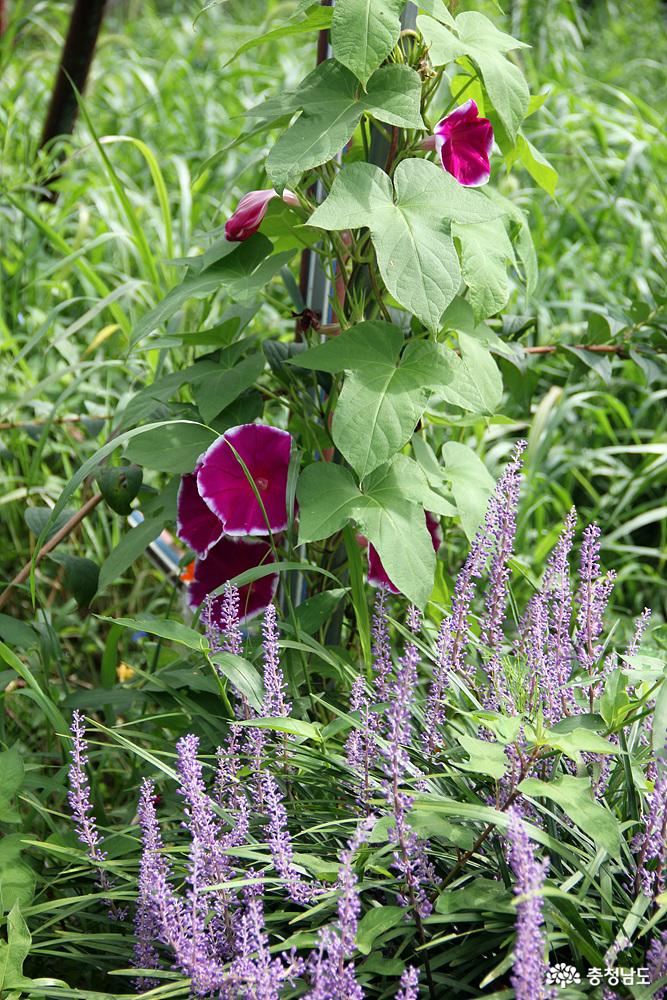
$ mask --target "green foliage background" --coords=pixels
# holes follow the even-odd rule
[[[86,115],[64,147],[57,203],[40,199],[51,161],[37,156],[36,147],[69,8],[65,2],[15,3],[11,30],[0,43],[0,366],[0,439],[5,488],[0,499],[0,575],[8,581],[30,557],[41,524],[25,515],[26,507],[52,507],[74,473],[106,440],[115,415],[141,387],[192,362],[196,350],[185,341],[171,343],[169,361],[154,346],[127,351],[131,330],[181,277],[177,259],[207,248],[244,191],[264,186],[265,135],[235,146],[241,111],[297,83],[314,60],[314,36],[266,43],[226,65],[236,49],[272,23],[280,5],[236,1],[201,10],[194,3],[117,3],[109,11],[85,99]],[[503,329],[531,348],[556,346],[554,353],[527,355],[523,372],[501,360],[505,389],[498,418],[457,428],[457,440],[472,445],[494,476],[508,453],[503,428],[519,426],[529,442],[515,584],[539,574],[565,512],[575,503],[583,523],[596,519],[602,527],[605,565],[619,573],[614,608],[627,632],[627,619],[649,604],[660,622],[665,616],[667,417],[664,365],[659,357],[620,358],[574,351],[571,345],[606,342],[618,334],[626,349],[648,343],[664,351],[667,297],[665,270],[667,139],[661,102],[666,82],[667,34],[664,7],[653,0],[638,4],[515,0],[506,7],[506,29],[533,46],[521,54],[532,92],[546,94],[545,104],[527,123],[526,133],[559,172],[553,199],[522,169],[497,183],[529,212],[539,267],[538,285],[529,300],[517,285]],[[11,815],[0,854],[0,867],[18,871],[16,896],[30,901],[36,877],[40,890],[32,917],[34,963],[57,975],[67,965],[79,968],[82,988],[101,989],[102,973],[127,956],[117,936],[88,912],[85,927],[63,937],[51,930],[72,878],[86,885],[85,867],[65,823],[61,739],[70,709],[78,705],[124,727],[114,746],[101,729],[96,806],[101,825],[130,830],[136,784],[147,754],[161,762],[167,744],[196,718],[214,742],[216,721],[203,694],[189,688],[190,667],[159,643],[139,647],[127,632],[78,611],[62,566],[45,560],[37,576],[37,611],[23,589],[0,616],[0,637],[21,656],[0,673],[4,711],[0,719],[2,747],[19,746],[25,765],[5,760],[14,777],[4,791],[34,839],[51,845],[23,860]],[[141,556],[111,576],[94,609],[106,617],[175,614],[180,598],[148,560]],[[124,522],[102,504],[67,545],[68,554],[103,563],[123,538]],[[259,321],[250,320],[248,331],[260,338],[293,334],[287,290],[275,281]],[[210,298],[186,303],[180,327],[190,332],[213,326],[223,313],[219,301]],[[467,548],[461,527],[450,527],[443,552],[442,600]],[[311,826],[328,814],[318,790],[321,760],[312,766]],[[109,847],[113,860],[133,854],[135,834],[118,832]],[[122,660],[150,683],[146,690],[120,683],[117,667]],[[62,906],[70,917],[86,906],[81,897]],[[161,686],[152,676],[157,667],[170,669]],[[345,679],[348,666],[343,659],[336,669]],[[496,19],[495,7],[478,5]]]

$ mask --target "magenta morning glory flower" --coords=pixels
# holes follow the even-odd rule
[[[435,147],[440,157],[443,168],[464,186],[480,186],[488,182],[490,174],[489,156],[493,143],[493,129],[489,120],[478,116],[478,109],[474,100],[469,100],[436,124],[434,132]]]
[[[228,241],[244,241],[257,232],[267,210],[269,202],[279,194],[273,189],[251,191],[241,199],[235,211],[225,224],[225,236]],[[295,206],[299,204],[297,197],[291,191],[284,191],[282,197],[286,203]]]
[[[194,610],[215,590],[231,579],[249,569],[275,561],[270,546],[265,542],[244,541],[223,537],[209,550],[206,559],[197,559],[194,568],[194,578],[188,589],[188,602]],[[278,573],[272,573],[239,588],[239,620],[247,619],[263,610],[271,603],[277,589]],[[222,618],[224,595],[217,595],[208,602],[207,614],[215,620]]]
[[[368,553],[369,568],[368,573],[368,581],[371,585],[385,588],[395,594],[400,593],[388,576],[374,547],[369,544]],[[437,554],[442,542],[442,534],[439,520],[429,512],[425,512],[426,523],[432,542],[434,550]]]
[[[202,499],[197,488],[197,474],[200,467],[199,462],[193,473],[182,476],[177,499],[177,535],[186,544],[203,560],[210,549],[221,537],[224,531],[223,524]]]
[[[287,526],[286,491],[292,439],[288,432],[267,425],[245,424],[230,429],[209,448],[202,458],[197,475],[197,486],[199,494],[209,508],[221,520],[225,534],[238,536],[263,535],[284,530]],[[261,499],[261,506],[246,473],[246,468]]]

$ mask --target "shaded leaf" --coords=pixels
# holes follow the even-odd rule
[[[47,507],[27,507],[24,512],[24,519],[30,531],[39,537],[51,518],[52,512],[51,508]],[[45,540],[49,540],[54,535],[66,524],[76,511],[68,508],[60,513],[52,524],[49,525],[49,529],[45,536]]]
[[[466,536],[472,541],[483,520],[488,501],[495,488],[495,481],[482,461],[470,447],[450,440],[444,444],[441,453],[445,465],[443,477],[450,485]]]
[[[64,567],[64,586],[71,592],[80,608],[88,608],[97,592],[100,574],[100,568],[92,560],[62,552],[52,552],[49,557],[53,561]]]
[[[331,616],[347,592],[345,588],[336,588],[311,596],[295,608],[295,613],[300,629],[310,635],[314,634]]]
[[[112,583],[125,573],[134,562],[158,536],[164,528],[164,519],[160,518],[146,518],[138,525],[126,533],[118,544],[105,559],[100,568],[98,582],[98,592],[101,593]]]
[[[173,641],[194,650],[201,651],[204,647],[204,638],[199,632],[184,625],[178,621],[170,619],[157,618],[148,615],[135,618],[117,618],[111,619],[99,616],[100,620],[109,622],[136,632],[143,632]]]
[[[405,921],[405,908],[398,906],[383,905],[374,907],[366,912],[359,922],[355,943],[361,954],[366,955],[370,954],[375,940],[389,930]]]
[[[476,318],[481,319],[494,315],[506,306],[510,292],[510,285],[506,264],[515,262],[514,251],[502,220],[497,219],[488,222],[464,225],[456,224],[452,225],[452,234],[461,242],[461,266],[464,279],[469,289],[469,300],[474,310]]]
[[[207,427],[193,422],[179,422],[153,428],[143,433],[139,432],[125,449],[125,454],[133,461],[145,467],[160,471],[176,473],[192,472],[198,458],[213,443],[217,435]]]
[[[264,695],[264,687],[262,679],[255,667],[246,659],[227,652],[219,652],[210,656],[211,660],[237,690],[240,694],[244,696],[256,712],[261,712]]]
[[[333,463],[317,462],[306,467],[300,475],[297,488],[297,498],[299,505],[299,544],[326,538],[343,527],[352,515],[353,505],[359,496],[359,491],[350,472],[341,466]]]
[[[193,391],[193,396],[204,422],[209,423],[244,392],[254,384],[263,370],[265,362],[264,355],[258,352],[250,355],[233,366],[226,368],[221,367],[207,374],[196,382]]]
[[[98,487],[109,507],[117,513],[124,516],[129,515],[132,509],[131,504],[136,497],[142,485],[143,475],[142,469],[137,465],[130,465],[126,466],[106,466],[101,468],[96,476]]]
[[[505,774],[508,766],[508,760],[503,746],[498,743],[494,743],[463,734],[458,734],[458,741],[470,757],[469,761],[457,761],[456,766],[467,771],[484,774],[498,780]]]
[[[562,775],[548,782],[533,778],[524,779],[518,787],[522,794],[535,798],[546,798],[555,801],[575,824],[593,840],[594,844],[601,847],[614,857],[619,858],[621,841],[618,821],[614,815],[595,800],[589,778]]]
[[[32,939],[27,926],[21,914],[20,906],[18,901],[14,903],[7,919],[7,942],[0,941],[0,994],[9,989],[30,985],[23,975],[23,964],[29,953]]]

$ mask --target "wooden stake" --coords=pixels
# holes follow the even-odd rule
[[[67,34],[54,84],[50,104],[40,140],[40,149],[60,135],[72,134],[77,114],[77,94],[84,91],[106,5],[106,0],[75,0]]]

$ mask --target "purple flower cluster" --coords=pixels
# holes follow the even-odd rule
[[[625,655],[631,657],[637,654],[644,634],[648,627],[652,613],[650,608],[644,608],[640,616],[637,618],[632,638],[626,650]]]
[[[521,458],[527,442],[518,441],[513,455],[489,502],[483,524],[475,536],[468,556],[456,579],[451,604],[451,613],[443,618],[438,635],[433,680],[426,704],[425,738],[427,749],[432,752],[437,748],[439,727],[444,723],[444,698],[452,672],[471,684],[476,671],[467,658],[470,637],[470,621],[477,580],[481,579],[491,557],[491,564],[485,614],[482,620],[482,640],[491,651],[491,659],[487,669],[491,684],[485,698],[488,708],[508,699],[502,680],[499,655],[509,579],[508,561],[511,555],[516,527],[516,510],[519,497]]]
[[[579,663],[588,674],[592,676],[601,657],[604,647],[599,641],[604,626],[603,617],[615,582],[615,574],[611,571],[602,578],[600,564],[600,528],[594,523],[584,529],[581,553],[580,574],[580,585],[578,593],[578,604],[577,627],[574,638],[574,643]],[[590,706],[592,710],[593,698],[600,694],[602,685],[591,683],[589,691]]]
[[[409,824],[408,815],[414,798],[401,788],[410,771],[410,760],[405,746],[410,745],[412,735],[411,714],[417,681],[418,649],[410,642],[399,662],[396,681],[391,691],[389,707],[386,712],[386,729],[387,748],[382,750],[385,760],[385,774],[384,791],[393,819],[393,828],[389,830],[389,834],[398,846],[394,854],[394,867],[403,879],[405,890],[399,897],[400,903],[413,911],[417,918],[428,916],[432,909],[425,887],[432,882],[434,874],[427,857],[427,844],[416,835]]]
[[[540,893],[543,886],[548,865],[548,859],[538,863],[534,855],[523,819],[515,809],[510,809],[507,836],[509,863],[516,877],[514,892],[517,897],[516,939],[511,980],[515,993],[516,1000],[546,1000],[553,995],[545,985],[547,967],[545,961],[545,940],[543,932],[543,902]]]
[[[202,766],[198,759],[199,741],[195,735],[187,735],[177,742],[177,772],[181,783],[177,793],[184,798],[185,828],[190,835],[192,848],[189,865],[190,896],[193,927],[192,936],[202,938],[207,935],[215,941],[208,950],[213,954],[228,955],[232,946],[230,930],[231,924],[230,897],[226,891],[206,892],[209,888],[229,879],[232,874],[230,859],[224,851],[226,838],[223,834],[222,826],[216,814],[213,801],[208,795],[203,777]],[[210,902],[215,914],[214,920],[207,924],[208,906]]]
[[[541,586],[528,602],[514,647],[505,641],[504,632],[520,485],[521,457],[526,444],[520,441],[490,500],[483,523],[472,544],[470,553],[455,582],[450,611],[442,620],[436,642],[433,676],[425,707],[424,746],[429,755],[441,748],[447,693],[453,674],[486,709],[516,716],[524,714],[533,720],[539,716],[551,727],[566,717],[593,710],[595,700],[602,694],[604,677],[617,665],[615,654],[609,654],[602,665],[604,617],[614,583],[614,573],[603,574],[600,565],[600,531],[594,524],[584,531],[578,589],[573,598],[569,561],[574,539],[577,512],[572,508],[546,566]],[[608,755],[587,753],[582,756],[597,772],[595,794],[604,794],[613,762]],[[480,641],[472,640],[471,621],[477,582],[489,571],[480,621]],[[651,613],[646,608],[637,622],[626,655],[636,654]],[[579,672],[591,678],[586,706],[579,691]],[[481,656],[485,679],[477,690],[476,660]],[[650,718],[643,728],[641,739],[646,742],[650,727]],[[511,783],[511,775],[500,781],[507,788]],[[648,767],[648,778],[654,777],[653,762]]]
[[[262,625],[264,660],[264,683],[265,693],[262,708],[262,715],[269,717],[285,717],[289,715],[291,710],[291,704],[285,701],[284,692],[286,686],[280,665],[279,638],[275,605],[271,604],[266,610]]]
[[[137,940],[135,948],[135,967],[141,969],[159,969],[159,958],[155,943],[159,942],[169,947],[173,952],[176,963],[183,969],[187,968],[188,942],[184,934],[184,915],[181,901],[174,891],[170,881],[171,870],[163,845],[155,808],[155,789],[151,780],[145,779],[142,784],[137,814],[141,828],[143,849],[141,855],[135,928]],[[136,983],[140,990],[149,988],[156,982],[142,976]]]
[[[319,948],[312,952],[309,963],[309,975],[312,989],[306,994],[307,1000],[363,1000],[364,992],[356,980],[354,963],[350,960],[354,952],[359,916],[361,908],[357,890],[357,878],[352,864],[355,853],[366,839],[374,821],[374,817],[368,817],[361,824],[341,855],[341,867],[339,878],[341,893],[337,906],[338,916],[337,925],[328,925],[321,934]]]
[[[193,995],[215,995],[220,1000],[279,1000],[289,985],[311,1000],[363,1000],[364,990],[354,965],[355,942],[361,910],[353,857],[376,820],[368,815],[341,856],[337,913],[306,960],[293,953],[276,955],[265,930],[263,886],[234,887],[241,857],[265,840],[270,885],[281,880],[276,891],[300,907],[323,901],[326,887],[304,876],[290,834],[283,783],[294,782],[299,758],[294,741],[256,725],[254,708],[240,700],[246,723],[232,722],[227,742],[217,750],[217,765],[211,791],[207,788],[196,735],[178,740],[176,769],[187,837],[185,876],[177,880],[161,839],[152,782],[143,782],[138,811],[143,847],[138,883],[135,960],[140,990],[156,985],[150,973],[164,962],[191,979]],[[509,813],[506,853],[516,880],[516,940],[511,980],[516,1000],[547,1000],[543,897],[548,860],[537,861],[524,820],[528,806],[516,793],[521,780],[542,763],[526,744],[529,722],[541,716],[549,726],[589,709],[575,683],[582,671],[594,699],[601,691],[600,662],[604,654],[603,619],[613,579],[601,571],[599,532],[594,524],[584,534],[578,590],[573,599],[569,568],[577,514],[571,510],[545,569],[541,586],[528,603],[514,648],[505,636],[523,447],[520,442],[491,500],[485,519],[454,587],[451,614],[443,620],[437,637],[435,669],[426,707],[423,743],[431,754],[443,743],[447,689],[453,673],[465,682],[458,707],[482,706],[516,716],[516,738],[504,748],[509,766],[489,801]],[[361,721],[348,735],[344,750],[355,777],[355,795],[366,815],[380,790],[392,825],[388,832],[399,900],[423,941],[424,921],[433,908],[428,893],[436,878],[425,843],[410,824],[415,788],[428,792],[430,782],[411,759],[419,660],[415,637],[422,628],[420,613],[411,607],[407,622],[412,635],[394,666],[384,588],[378,589],[372,627],[373,680],[358,675],[351,688],[350,707]],[[653,899],[667,887],[667,768],[661,769],[647,798],[644,825],[631,844],[637,858],[636,887]],[[78,835],[96,866],[103,866],[106,858],[95,822],[85,768],[87,760],[83,717],[74,713],[70,800]],[[281,663],[276,607],[269,603],[261,626],[264,694],[260,715],[286,718],[292,711]],[[218,605],[208,602],[204,614],[211,650],[242,655],[240,591],[228,583]],[[477,583],[489,571],[479,642],[473,638],[473,604]],[[648,957],[655,982],[667,969],[665,935],[652,943]],[[419,971],[407,967],[395,1000],[418,1000]],[[646,610],[638,620],[626,654],[635,655],[650,618]],[[597,791],[606,784],[605,757],[591,755],[586,759],[604,765]],[[495,722],[488,712],[481,716],[490,738]],[[602,674],[616,662],[608,655]],[[262,881],[263,872],[242,872]]]
[[[371,780],[371,765],[377,743],[376,738],[380,722],[380,715],[371,709],[363,675],[359,675],[354,681],[350,695],[350,711],[359,711],[361,728],[353,728],[349,734],[345,744],[345,751],[348,764],[358,780],[355,781],[356,797],[359,804],[368,812],[370,808],[369,804]]]
[[[240,623],[240,593],[237,587],[227,581],[221,598],[214,598],[208,592],[203,601],[203,610],[201,616],[209,646],[210,654],[224,652],[239,656],[243,655],[243,639]],[[245,697],[241,694],[240,701],[241,713],[245,718],[249,717],[249,706]],[[220,677],[225,677],[216,665]]]
[[[371,626],[373,667],[375,678],[375,687],[379,701],[386,701],[389,696],[393,667],[391,652],[391,647],[386,608],[386,588],[379,587],[376,594]]]
[[[217,764],[214,787],[214,798],[218,805],[232,816],[237,818],[244,805],[247,813],[247,799],[242,790],[239,774],[241,763],[239,754],[244,732],[237,723],[231,725],[226,747],[219,746],[216,753]]]
[[[569,558],[573,543],[576,523],[576,510],[572,508],[567,517],[559,539],[547,562],[541,589],[529,603],[522,633],[522,642],[532,674],[539,682],[542,711],[546,720],[552,724],[560,720],[564,713],[571,714],[577,710],[571,691],[566,685],[572,670],[570,633],[572,613],[572,599],[570,579]]]
[[[485,607],[480,626],[480,638],[491,654],[487,669],[490,685],[486,700],[487,708],[513,710],[513,701],[505,683],[505,675],[501,668],[501,651],[504,638],[503,625],[505,617],[510,576],[509,562],[512,557],[516,532],[516,518],[521,480],[522,455],[526,447],[526,441],[518,441],[515,447],[513,455],[498,483],[487,509],[484,526],[485,535],[493,544],[486,596]]]
[[[280,877],[284,879],[291,899],[296,903],[303,904],[310,902],[318,887],[306,883],[295,866],[293,849],[288,827],[286,810],[283,801],[282,793],[276,780],[271,773],[265,772],[262,776],[262,797],[263,809],[268,815],[267,838],[274,866]]]
[[[408,966],[403,973],[401,979],[401,987],[394,1000],[418,1000],[419,990],[418,992],[419,972],[415,967]]]
[[[230,1000],[237,997],[278,998],[281,986],[302,973],[304,965],[295,955],[270,958],[263,927],[263,902],[256,889],[246,889],[241,900],[223,885],[235,876],[229,849],[246,843],[249,816],[246,798],[236,785],[230,792],[226,788],[239,727],[232,726],[232,755],[219,751],[215,786],[217,798],[233,809],[237,823],[226,833],[204,782],[202,766],[197,757],[200,741],[193,735],[184,736],[177,744],[178,792],[184,800],[184,828],[189,836],[186,896],[178,896],[171,882],[171,870],[162,842],[155,807],[155,789],[150,781],[143,782],[138,810],[143,845],[135,926],[136,937],[135,966],[144,970],[159,968],[158,943],[170,949],[175,967],[192,980],[193,994],[202,996],[214,991]],[[287,883],[290,896],[301,903],[311,899],[315,888],[304,883],[294,865],[292,847],[287,828],[287,818],[278,784],[269,772],[262,772],[264,800],[269,816],[268,838],[275,868]],[[137,982],[142,990],[151,986],[151,976],[142,975]]]
[[[646,896],[653,898],[667,889],[667,766],[663,763],[658,768],[653,789],[647,796],[647,808],[642,831],[633,838],[632,849],[637,855],[637,869],[635,881],[636,889],[641,889]]]
[[[93,862],[106,862],[107,855],[101,848],[102,840],[98,830],[90,796],[90,787],[86,771],[88,763],[88,748],[85,736],[85,724],[83,714],[76,709],[73,714],[70,729],[72,737],[72,747],[70,751],[71,763],[68,773],[69,786],[68,799],[78,839],[87,850],[88,855]],[[108,878],[105,872],[100,868],[100,882],[103,888],[108,888]]]
[[[268,946],[268,938],[264,930],[264,910],[261,886],[247,886],[243,892],[243,907],[236,920],[236,957],[231,964],[229,978],[225,989],[221,995],[222,1000],[234,1000],[238,997],[256,998],[260,1000],[279,1000],[283,984],[291,982],[303,972],[304,962],[293,953],[272,958]]]
[[[667,977],[667,930],[662,932],[660,936],[653,939],[647,951],[647,961],[651,982],[655,983],[664,977]],[[662,985],[653,995],[653,1000],[666,1000],[667,996],[667,985]]]
[[[101,848],[102,841],[93,812],[90,787],[86,770],[88,763],[88,745],[84,735],[86,731],[84,717],[80,711],[74,710],[70,727],[72,742],[70,753],[71,762],[68,773],[68,800],[78,839],[85,848],[90,859],[97,868],[97,880],[101,889],[107,893],[112,887],[110,878],[102,865],[107,860],[107,854]],[[110,919],[118,921],[125,919],[126,910],[108,899]]]

